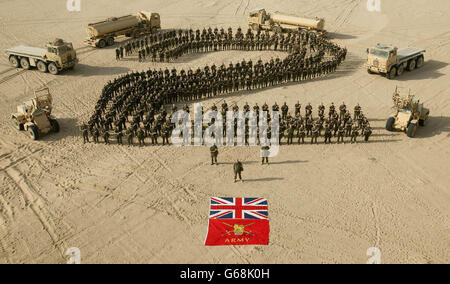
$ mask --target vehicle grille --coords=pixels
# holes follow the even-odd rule
[[[373,61],[374,68],[375,67],[379,67],[379,62],[377,59]]]
[[[73,60],[71,55],[68,55],[67,60],[69,62],[71,62]]]

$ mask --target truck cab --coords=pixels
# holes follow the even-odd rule
[[[59,70],[67,69],[71,69],[78,62],[75,49],[73,47],[72,43],[64,41],[60,39],[57,39],[54,41],[46,44],[46,54],[45,56],[48,61],[55,62]]]
[[[161,19],[159,14],[157,13],[142,11],[138,13],[138,15],[141,20],[141,24],[144,25],[140,28],[147,27],[153,28],[157,29],[160,29],[161,27]]]
[[[425,50],[420,48],[410,47],[406,47],[398,49],[397,47],[378,44],[376,46],[367,49],[368,58],[367,61],[367,70],[369,74],[377,73],[380,74],[386,74],[387,79],[393,79],[397,76],[401,76],[406,71],[412,71],[423,66],[424,62],[424,56]]]
[[[268,14],[267,13],[265,9],[255,9],[249,13],[248,24],[249,22],[249,27],[256,31],[260,29],[262,25],[266,28],[267,28],[271,26],[270,15]]]
[[[397,48],[395,47],[385,46],[381,45],[377,45],[377,46],[367,49],[368,57],[367,61],[368,69],[369,73],[384,73],[384,74],[388,73],[391,68],[391,66],[397,64]]]

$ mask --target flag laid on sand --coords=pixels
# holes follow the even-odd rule
[[[269,235],[270,229],[268,215],[268,204],[266,199],[262,198],[224,198],[212,197],[210,203],[209,228],[205,246],[247,245],[268,245],[269,241]]]

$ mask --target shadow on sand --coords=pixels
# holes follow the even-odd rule
[[[401,81],[419,80],[426,79],[435,79],[441,77],[445,75],[444,73],[439,72],[439,70],[444,68],[448,66],[450,64],[449,63],[433,60],[428,60],[430,61],[426,61],[422,68],[415,70],[411,72],[405,72],[402,76],[394,78],[396,79],[394,80]]]
[[[77,124],[78,120],[77,119],[69,118],[57,118],[57,120],[60,126],[60,132],[58,133],[50,133],[44,136],[39,140],[49,142],[61,140],[65,138],[70,137],[80,136]]]
[[[415,138],[419,139],[424,138],[428,138],[440,135],[440,134],[445,133],[449,136],[450,136],[450,117],[446,117],[440,116],[442,117],[429,117],[429,119],[426,123],[424,127],[419,127],[419,128],[416,133],[416,137]]]
[[[244,179],[244,182],[263,182],[280,181],[285,179],[283,178],[262,178],[260,179]]]

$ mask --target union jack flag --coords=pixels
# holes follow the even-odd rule
[[[266,199],[262,198],[224,198],[215,197],[211,198],[209,219],[261,219],[268,220],[268,204]]]

